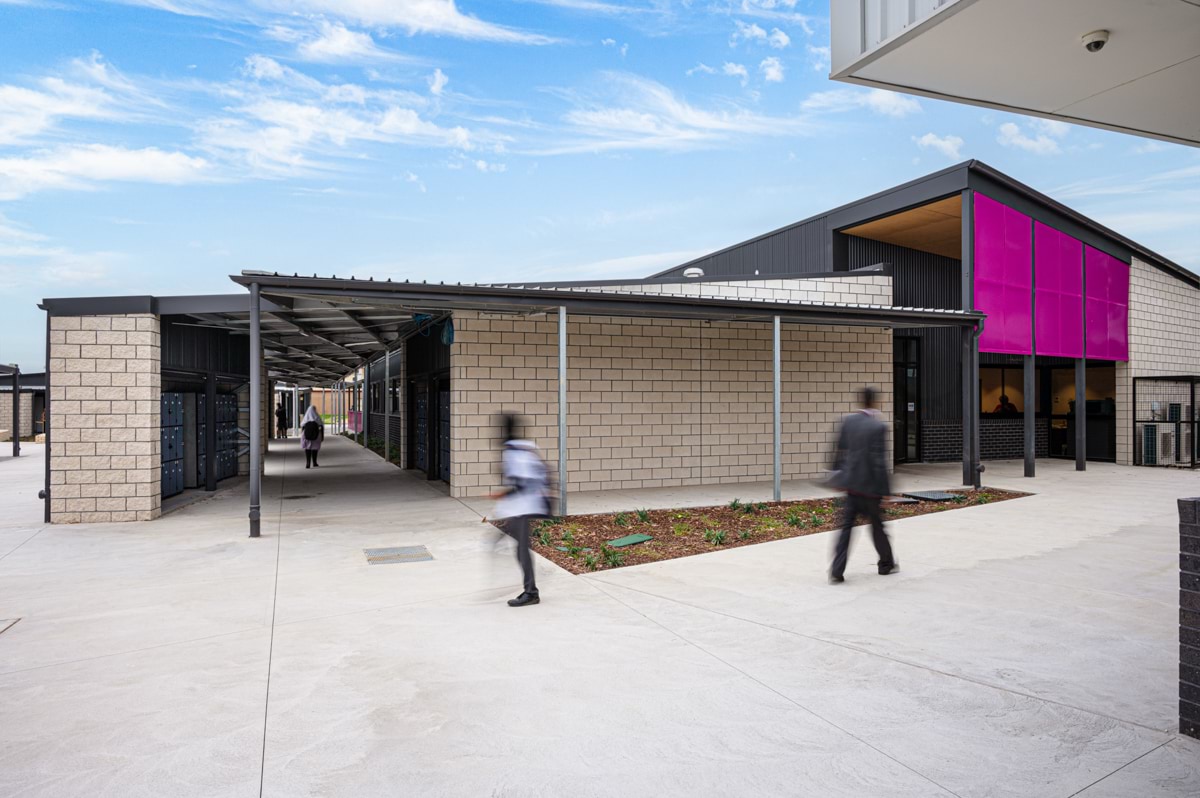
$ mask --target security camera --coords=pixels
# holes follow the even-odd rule
[[[1108,41],[1110,35],[1108,30],[1097,30],[1083,35],[1081,40],[1087,51],[1092,53],[1097,52],[1103,49]]]

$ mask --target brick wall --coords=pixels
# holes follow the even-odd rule
[[[858,276],[791,279],[763,279],[678,283],[658,283],[579,287],[571,287],[564,290],[604,293],[626,293],[644,295],[686,296],[734,299],[754,299],[779,302],[815,302],[872,305],[890,305],[892,298],[892,277],[888,275],[862,275]]]
[[[1180,679],[1179,692],[1180,732],[1200,739],[1200,497],[1178,500],[1180,520]]]
[[[569,489],[592,490],[762,481],[772,475],[772,399],[771,326],[763,323],[709,323],[687,320],[575,317],[568,321]],[[518,411],[528,423],[523,435],[537,441],[552,468],[557,469],[557,317],[516,318],[455,313],[456,340],[452,350],[452,496],[480,495],[498,486],[498,413]],[[863,328],[784,325],[782,329],[784,478],[817,476],[826,469],[840,416],[853,409],[858,388],[871,383],[881,391],[881,406],[891,413],[891,331]]]
[[[19,412],[20,416],[20,430],[19,437],[23,438],[32,436],[34,432],[32,412],[34,397],[33,392],[21,391]],[[13,425],[12,418],[12,391],[0,393],[0,430],[11,431]],[[0,440],[11,441],[11,436],[8,432],[0,436]],[[10,375],[2,375],[0,380],[11,379]]]
[[[161,367],[159,319],[151,314],[101,316],[51,317],[49,371],[51,423],[50,468],[52,523],[150,520],[160,515],[160,415]]]
[[[980,418],[980,454],[982,460],[1017,459],[1024,457],[1024,423],[1022,418]],[[962,462],[962,424],[957,421],[924,422],[922,429],[922,459],[926,462]],[[1047,419],[1041,418],[1035,420],[1035,456],[1041,458],[1049,457],[1048,433],[1050,424]]]
[[[1129,323],[1129,363],[1116,363],[1117,398],[1117,463],[1129,466],[1133,462],[1132,417],[1132,378],[1139,376],[1194,375],[1200,373],[1200,291],[1149,265],[1134,259],[1131,265]]]

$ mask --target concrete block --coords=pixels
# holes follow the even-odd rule
[[[80,319],[80,329],[85,330],[111,330],[112,316],[82,316]]]

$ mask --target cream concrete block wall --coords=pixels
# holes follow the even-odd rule
[[[34,394],[29,392],[22,392],[20,396],[19,419],[20,432],[19,437],[23,438],[32,436],[34,428],[32,411],[34,398]],[[0,435],[0,440],[11,441],[11,431],[13,426],[12,411],[12,391],[0,394],[0,430],[7,431]],[[0,379],[11,379],[10,375],[3,375]]]
[[[1132,418],[1133,378],[1142,376],[1200,375],[1200,291],[1164,272],[1135,258],[1131,265],[1129,306],[1129,362],[1116,364],[1117,388],[1117,463],[1129,466],[1133,461]]]
[[[664,296],[692,296],[696,297],[798,303],[836,303],[881,306],[890,305],[892,300],[892,277],[888,275],[863,275],[865,276],[788,279],[753,279],[749,280],[595,286],[561,289],[597,293],[619,293]]]
[[[49,362],[51,523],[63,523],[150,520],[159,516],[161,508],[160,445],[161,354],[159,318],[146,314],[51,317]]]
[[[772,405],[771,326],[764,323],[708,323],[688,320],[576,317],[568,321],[568,489],[600,490],[761,481],[772,476]],[[455,313],[456,338],[451,353],[452,423],[451,494],[458,497],[482,495],[499,486],[499,413],[517,411],[528,424],[523,434],[537,442],[553,469],[557,469],[558,357],[557,318],[513,319],[473,313]],[[841,416],[853,409],[858,389],[868,383],[881,390],[881,407],[891,409],[891,332],[868,328],[784,325],[782,332],[783,469],[785,478],[815,477],[827,467]]]

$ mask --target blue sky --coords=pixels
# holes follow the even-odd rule
[[[236,290],[226,276],[247,268],[292,272],[457,281],[640,276],[968,158],[980,158],[1192,269],[1200,269],[1200,151],[1111,133],[829,82],[827,3],[801,0],[181,0],[0,0],[0,357],[32,371],[43,362],[44,315],[34,307],[43,296],[222,293]]]

